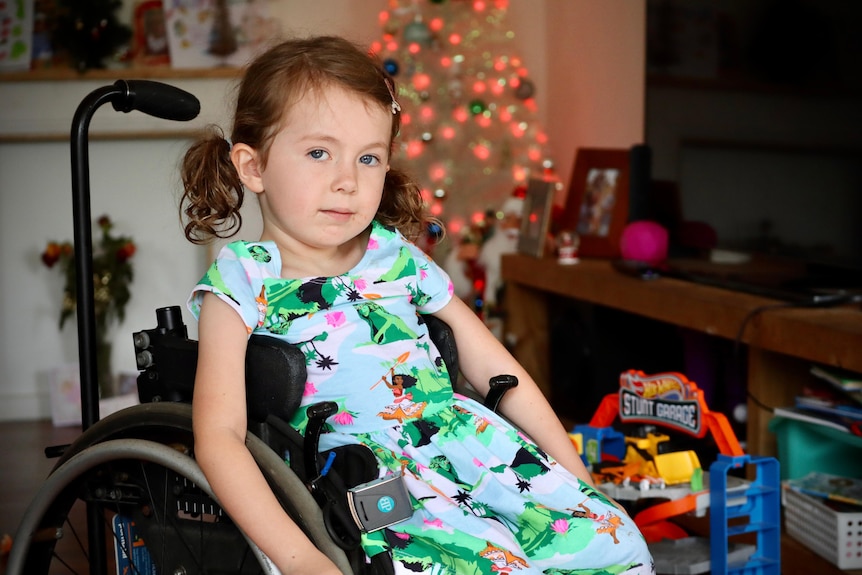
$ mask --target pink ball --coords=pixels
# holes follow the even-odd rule
[[[624,228],[620,242],[621,255],[625,259],[642,261],[652,264],[660,263],[667,258],[668,248],[668,231],[658,223],[650,221],[637,221],[629,224]]]

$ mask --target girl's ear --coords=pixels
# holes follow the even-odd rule
[[[246,188],[250,191],[257,193],[263,192],[263,185],[261,173],[260,159],[257,151],[246,144],[238,143],[231,148],[230,157],[232,162],[236,169],[240,179]]]

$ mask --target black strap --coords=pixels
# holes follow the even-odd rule
[[[392,557],[390,552],[382,552],[371,557],[370,556],[369,575],[394,575],[394,567]]]

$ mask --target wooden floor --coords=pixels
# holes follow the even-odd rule
[[[54,461],[44,457],[44,447],[69,443],[80,434],[80,427],[54,427],[50,421],[0,422],[0,535],[13,536],[20,520],[30,502],[34,497],[43,481],[54,465]],[[0,573],[5,573],[5,555],[0,562]]]
[[[80,434],[80,427],[53,427],[49,421],[28,422],[0,422],[0,491],[0,534],[14,535],[17,526],[29,503],[36,494],[42,482],[53,466],[53,461],[45,458],[44,447],[69,443]],[[822,560],[808,549],[791,538],[785,536],[782,541],[782,573],[786,575],[862,575],[862,570],[842,571]],[[5,573],[5,556],[0,561],[0,574]],[[695,525],[685,525],[695,531]]]

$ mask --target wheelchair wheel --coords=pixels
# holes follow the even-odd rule
[[[7,565],[9,575],[97,572],[172,575],[235,573],[242,574],[277,573],[266,558],[241,532],[220,508],[193,457],[190,405],[165,403],[136,406],[113,415],[88,429],[66,452],[40,490],[21,522]],[[246,443],[280,502],[309,536],[346,574],[351,572],[345,557],[324,532],[319,509],[305,487],[276,453],[251,434]],[[88,507],[104,526],[106,557],[91,554],[86,518]]]

